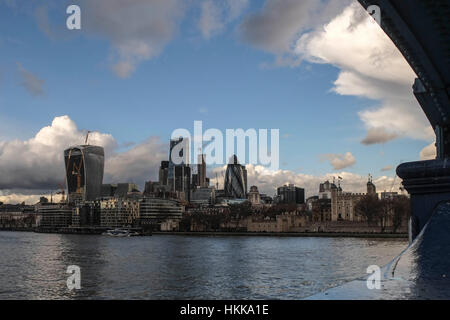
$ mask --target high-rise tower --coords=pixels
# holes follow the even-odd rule
[[[205,161],[206,155],[203,154],[198,156],[198,166],[197,164],[198,171],[198,182],[199,186],[203,188],[208,187],[206,176],[206,163]]]
[[[168,167],[168,184],[171,190],[171,191],[175,191],[176,185],[176,176],[175,178],[176,172],[175,167],[180,166],[185,166],[189,164],[189,139],[181,137],[179,138],[170,140],[169,162]],[[184,171],[186,170],[181,170],[184,177]]]
[[[66,177],[69,203],[75,200],[91,201],[101,196],[101,192],[104,170],[104,150],[102,147],[89,145],[82,145],[68,148],[64,151],[64,155],[66,171]]]
[[[230,197],[242,199],[246,198],[247,190],[247,172],[244,166],[239,164],[236,154],[230,160],[230,162],[227,167],[224,184],[225,194]]]

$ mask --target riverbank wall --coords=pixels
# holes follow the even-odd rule
[[[153,235],[169,235],[192,236],[216,236],[220,237],[225,236],[254,236],[277,237],[314,237],[351,238],[379,238],[402,239],[408,239],[408,234],[404,233],[367,233],[345,232],[277,232],[153,232]]]

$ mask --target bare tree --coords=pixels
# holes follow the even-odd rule
[[[368,225],[371,225],[380,218],[382,210],[380,201],[376,195],[367,194],[360,199],[356,204],[354,209],[357,214],[363,217],[367,221]]]
[[[392,216],[393,230],[394,233],[401,227],[403,222],[407,220],[411,213],[410,200],[408,197],[404,196],[400,196],[393,199],[392,202],[391,212]]]

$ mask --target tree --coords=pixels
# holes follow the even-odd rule
[[[397,197],[392,200],[392,208],[391,210],[393,226],[393,232],[395,233],[401,226],[403,221],[407,220],[411,213],[410,201],[408,197],[404,196],[399,196],[401,197]]]
[[[357,214],[365,218],[369,226],[378,220],[382,214],[382,210],[380,201],[376,195],[368,194],[360,199],[355,205],[354,209]]]
[[[392,209],[392,199],[383,199],[379,201],[380,203],[380,209],[378,214],[377,219],[381,228],[381,232],[384,232],[390,215],[391,215]]]
[[[252,214],[252,210],[251,203],[247,201],[241,204],[234,204],[230,205],[230,208],[231,214],[234,218],[238,218],[239,219],[247,217]]]

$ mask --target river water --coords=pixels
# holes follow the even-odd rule
[[[396,239],[319,238],[275,237],[207,237],[160,235],[148,237],[115,238],[106,236],[43,234],[27,232],[0,232],[0,299],[300,299],[364,275],[369,265],[384,265],[406,248],[408,241]],[[81,290],[68,290],[66,282],[69,276],[66,272],[69,265],[79,266],[81,271]]]

